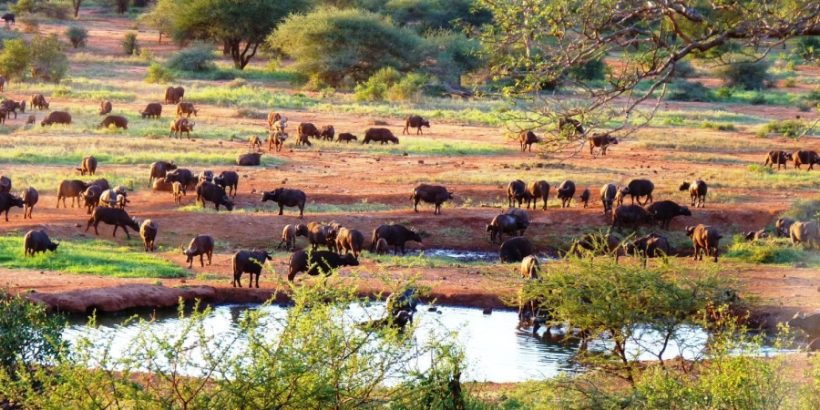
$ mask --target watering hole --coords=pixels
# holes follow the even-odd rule
[[[551,378],[565,372],[580,372],[584,370],[572,360],[579,345],[532,335],[531,329],[519,330],[517,312],[509,310],[498,310],[486,315],[481,309],[442,306],[436,306],[432,312],[429,305],[420,305],[415,317],[418,327],[413,337],[420,345],[430,338],[431,332],[456,331],[456,340],[464,351],[466,368],[462,376],[463,381],[514,382]],[[67,340],[74,341],[84,337],[101,346],[110,340],[112,357],[123,357],[129,354],[131,341],[142,331],[139,323],[121,324],[128,316],[120,314],[98,317],[96,328],[79,323],[73,324],[63,333]],[[233,337],[242,332],[238,324],[248,310],[259,310],[272,324],[287,317],[287,308],[275,305],[225,305],[214,307],[204,322],[204,327],[217,344],[221,338]],[[690,359],[702,354],[709,334],[699,328],[685,325],[675,335],[663,355],[664,360],[680,356]],[[638,332],[637,339],[628,343],[628,349],[642,360],[656,360],[655,356],[646,351],[655,351],[662,341],[660,335],[650,330]],[[145,326],[149,332],[159,335],[178,335],[188,319],[181,319],[172,311],[166,311]],[[385,304],[378,302],[368,306],[352,305],[348,310],[349,316],[362,321],[382,316]],[[607,350],[611,344],[606,340],[593,340],[589,346],[590,350]],[[278,332],[273,325],[265,325],[273,338]],[[235,351],[241,352],[243,340],[239,337]],[[182,369],[191,375],[196,375],[197,369]],[[429,366],[429,362],[416,364],[422,368]]]

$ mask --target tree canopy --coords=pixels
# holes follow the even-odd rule
[[[223,44],[234,62],[236,68],[243,69],[257,53],[259,47],[275,27],[290,13],[306,10],[311,3],[307,0],[159,0],[154,8],[142,20],[162,32],[169,32],[174,39],[180,42],[194,39],[207,40]]]
[[[677,67],[688,58],[734,44],[748,61],[760,59],[773,47],[794,36],[817,34],[820,29],[820,3],[809,0],[745,1],[663,0],[649,2],[640,0],[555,0],[547,2],[533,1],[477,0],[478,5],[489,10],[493,16],[492,24],[484,25],[480,35],[495,78],[512,79],[504,91],[509,94],[538,99],[537,120],[529,123],[530,127],[552,127],[560,117],[574,116],[589,124],[592,130],[628,133],[649,121],[651,114],[643,116],[645,121],[636,121],[634,114],[641,104],[652,98],[662,99],[668,82],[675,74]],[[619,57],[602,81],[581,81],[567,74],[569,69],[614,55]],[[580,90],[579,98],[568,102],[543,97],[543,84],[559,83]],[[552,142],[559,144],[575,144],[581,136],[554,134]],[[604,127],[604,120],[620,119],[620,126]]]
[[[295,60],[297,70],[312,76],[321,83],[337,86],[347,79],[361,83],[381,68],[389,66],[406,71],[418,65],[420,59],[419,55],[423,40],[412,31],[394,26],[389,20],[375,13],[356,9],[339,9],[330,7],[318,9],[305,15],[291,15],[281,24],[269,38],[270,46],[281,50]]]

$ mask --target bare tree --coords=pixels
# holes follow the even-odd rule
[[[509,123],[515,132],[521,129],[547,129],[551,132],[544,138],[548,151],[576,146],[579,151],[591,131],[616,133],[623,137],[649,122],[665,94],[667,85],[684,59],[710,52],[720,53],[730,45],[742,51],[749,60],[761,59],[774,47],[794,36],[820,34],[820,3],[812,0],[734,1],[706,0],[477,0],[478,5],[493,13],[493,22],[477,33],[485,46],[494,76],[513,80],[504,90],[504,94],[515,96],[529,110],[510,111]],[[602,59],[608,61],[605,79],[601,81],[583,81],[569,75],[572,69]],[[575,132],[574,128],[559,130],[556,126],[559,119],[573,118],[585,124],[585,133]],[[559,96],[546,90],[557,85],[566,91]]]

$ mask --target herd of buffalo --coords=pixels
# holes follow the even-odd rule
[[[373,230],[367,247],[363,232],[335,223],[312,222],[284,226],[279,247],[292,252],[287,276],[291,282],[300,271],[316,276],[342,266],[356,266],[363,250],[381,254],[392,250],[404,254],[406,241],[423,242],[420,234],[400,224],[382,225]],[[521,262],[521,274],[531,278],[539,268],[534,245],[524,236],[530,221],[526,208],[547,210],[551,187],[548,182],[515,180],[509,183],[506,190],[508,210],[494,217],[486,226],[490,242],[500,243],[499,257],[502,262]],[[128,190],[122,186],[111,186],[105,178],[88,182],[73,178],[62,181],[57,189],[57,208],[71,198],[71,207],[84,207],[89,216],[85,228],[86,232],[93,226],[96,235],[100,223],[114,226],[113,236],[121,228],[130,239],[129,228],[139,233],[144,242],[145,251],[154,251],[159,225],[150,219],[139,221],[129,215],[126,209],[129,205]],[[653,200],[655,185],[648,179],[634,179],[621,187],[611,182],[600,187],[599,195],[603,214],[610,217],[612,230],[657,224],[668,231],[672,218],[693,215],[690,209],[671,200]],[[177,205],[191,191],[195,192],[197,204],[212,203],[217,211],[222,207],[232,212],[240,178],[237,172],[225,170],[217,174],[209,170],[195,173],[172,162],[158,161],[151,164],[149,171],[149,185],[156,191],[171,192]],[[672,254],[672,249],[666,236],[653,233],[623,242],[612,234],[588,234],[574,241],[569,253],[580,254],[585,251],[640,255],[644,258]],[[262,265],[272,257],[266,250],[240,250],[233,255],[233,286],[241,287],[240,278],[245,273],[250,275],[249,287],[255,283],[258,288]],[[177,105],[176,118],[171,124],[170,135],[180,137],[193,131],[195,123],[189,117],[199,115],[196,106],[183,100],[185,90],[181,87],[170,87],[166,90],[164,103]],[[12,194],[12,179],[0,175],[0,210],[8,221],[9,210],[14,207],[24,208],[23,218],[32,218],[32,211],[39,199],[38,191],[32,187],[23,190],[19,197]],[[775,235],[791,237],[793,244],[820,245],[820,231],[815,221],[796,221],[782,217],[777,221]],[[684,229],[691,239],[696,260],[708,256],[717,261],[719,240],[724,236],[714,227],[698,224]],[[310,138],[342,142],[358,141],[358,137],[349,133],[336,134],[333,126],[318,127],[311,123],[299,123],[295,145],[311,145]],[[417,212],[420,202],[432,204],[436,215],[441,214],[443,204],[455,197],[445,186],[420,184],[412,192],[413,209]],[[261,194],[260,202],[271,201],[277,204],[281,216],[285,207],[298,207],[300,219],[304,216],[307,195],[299,189],[277,188]],[[815,151],[770,151],[764,165],[786,166],[791,160],[797,169],[806,164],[811,171],[820,159]],[[201,265],[211,264],[215,239],[208,235],[197,235],[183,252],[191,268],[195,257],[199,256]],[[288,137],[286,116],[271,112],[267,118],[269,151],[279,151]],[[59,244],[52,241],[44,230],[31,230],[24,237],[25,256],[55,250]],[[708,186],[702,179],[680,184],[679,190],[689,193],[692,207],[705,207]],[[125,117],[113,114],[110,100],[100,104],[100,115],[105,115],[99,127],[127,128],[129,121]],[[368,128],[361,142],[399,143],[399,139],[387,128]],[[556,187],[555,194],[563,208],[570,207],[577,191],[575,182],[567,180]],[[591,154],[596,147],[604,156],[609,145],[618,144],[618,139],[608,134],[594,134],[587,139]],[[26,101],[3,100],[0,104],[0,122],[26,109]],[[402,133],[423,134],[422,128],[429,128],[431,123],[419,116],[409,116]],[[64,111],[53,111],[42,120],[41,125],[71,124],[71,115]],[[95,176],[99,162],[92,156],[87,156],[76,170],[83,176]],[[583,127],[576,119],[561,119],[558,130],[585,134]],[[143,118],[161,118],[162,103],[150,103],[140,113]],[[540,140],[532,131],[525,131],[518,138],[523,151]],[[260,152],[239,155],[237,165],[259,165]],[[49,103],[41,93],[30,98],[30,106],[42,110],[49,110]],[[296,249],[295,243],[298,236],[306,237],[312,247],[310,251]],[[589,207],[591,192],[585,188],[578,197],[584,208]],[[764,230],[745,233],[750,240],[767,236]],[[250,144],[255,151],[261,149],[262,143],[258,137],[251,137]],[[34,123],[32,115],[27,122]]]

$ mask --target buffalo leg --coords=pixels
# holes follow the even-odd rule
[[[9,210],[8,208],[5,212],[5,221],[8,222],[9,222],[8,216]]]
[[[119,229],[119,225],[114,225],[113,236],[114,237],[116,237],[116,234],[118,227]]]
[[[305,203],[301,203],[299,206],[300,213],[299,217],[300,219],[303,218],[304,204]]]
[[[95,235],[99,236],[98,227],[99,222],[98,220],[94,222]]]
[[[281,204],[279,204],[279,211],[278,215],[283,215],[283,205]]]

